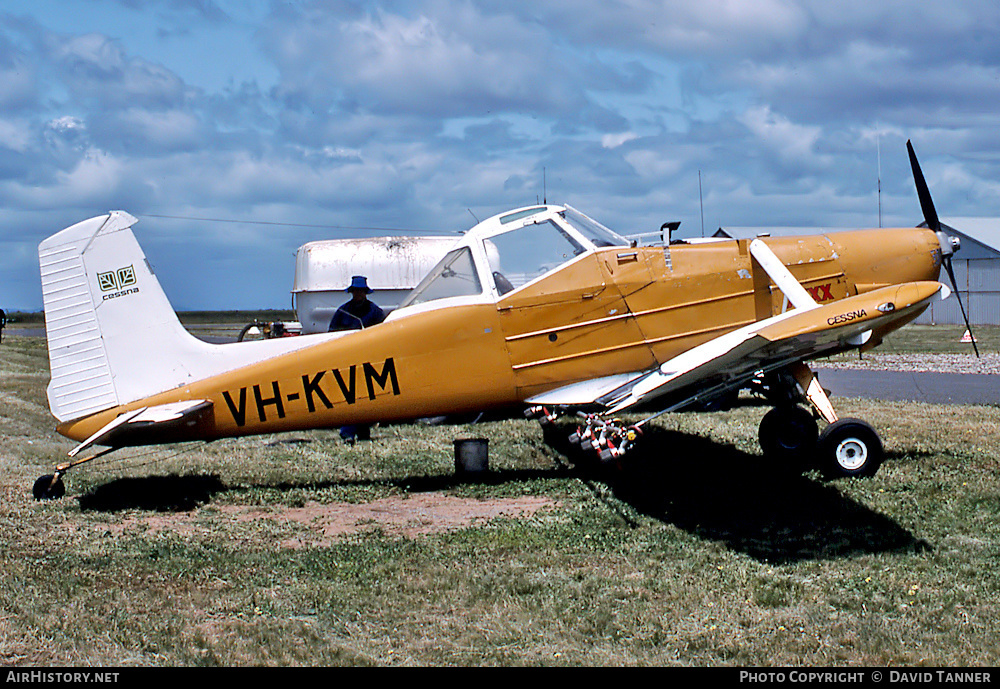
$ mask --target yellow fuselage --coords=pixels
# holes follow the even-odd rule
[[[746,240],[666,247],[608,248],[587,254],[500,300],[396,313],[388,322],[335,339],[323,338],[315,345],[60,425],[58,432],[81,441],[127,410],[171,402],[202,399],[212,401],[212,411],[193,427],[179,430],[170,440],[213,438],[408,419],[490,409],[519,403],[538,393],[590,378],[645,370],[719,335],[785,310],[784,298],[749,254]],[[881,229],[766,240],[770,247],[818,303],[838,300],[890,284],[938,279],[942,253],[935,233],[920,229]],[[876,332],[870,343],[877,344],[883,334]]]

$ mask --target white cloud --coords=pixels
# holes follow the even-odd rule
[[[641,177],[651,179],[661,179],[668,178],[680,172],[684,166],[684,161],[674,157],[666,157],[651,150],[636,150],[626,154],[625,158]]]
[[[601,142],[604,147],[610,149],[619,147],[630,141],[634,140],[638,138],[638,134],[631,132],[619,132],[621,133],[606,134],[601,137]]]
[[[77,117],[67,115],[54,118],[47,123],[47,128],[60,133],[80,132],[85,130],[85,124]]]
[[[470,2],[440,7],[434,15],[419,12],[412,16],[383,11],[342,19],[323,11],[322,6],[307,2],[300,13],[284,12],[262,40],[282,71],[282,82],[278,88],[291,106],[300,103],[304,93],[314,105],[326,106],[339,101],[364,109],[442,117],[481,116],[498,110],[525,109],[548,113],[584,108],[587,104],[582,87],[583,74],[568,66],[565,54],[556,50],[549,34],[535,25],[516,21],[505,15],[484,15]]]
[[[21,119],[17,119],[13,120],[4,118],[0,118],[0,146],[15,151],[22,152],[27,152],[32,142],[34,134],[28,121]]]
[[[816,160],[815,146],[821,135],[821,128],[817,126],[805,126],[795,124],[785,117],[774,113],[768,106],[751,107],[738,118],[750,131],[764,147],[773,151],[785,162],[790,163],[796,162],[803,163]]]
[[[42,186],[19,180],[8,180],[0,186],[0,194],[7,204],[38,210],[50,210],[74,206],[80,206],[107,209],[112,205],[116,195],[121,191],[129,175],[127,162],[101,151],[89,150],[71,169],[56,171],[50,184]]]
[[[174,105],[184,96],[185,89],[180,79],[167,68],[140,58],[128,56],[120,43],[100,34],[91,33],[83,35],[64,37],[49,33],[45,38],[54,67],[60,70],[65,87],[81,99],[88,99],[93,106],[106,108],[132,104],[159,107]]]
[[[181,149],[192,148],[201,143],[205,134],[197,116],[192,112],[174,109],[166,110],[149,110],[133,107],[109,115],[116,136],[124,138],[128,137],[142,141],[144,147],[151,152],[156,149]]]

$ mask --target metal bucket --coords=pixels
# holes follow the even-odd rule
[[[482,438],[471,438],[454,440],[455,454],[455,469],[457,474],[489,472],[488,456],[488,439]]]

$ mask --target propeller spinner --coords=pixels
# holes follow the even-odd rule
[[[958,301],[965,323],[970,334],[973,347],[977,358],[980,356],[974,335],[972,335],[971,326],[962,302],[952,266],[952,255],[959,246],[958,238],[947,236],[943,231],[927,185],[912,145],[908,139],[907,148],[919,200],[927,227],[936,233],[941,241],[942,251],[942,261],[951,282],[955,296]]]

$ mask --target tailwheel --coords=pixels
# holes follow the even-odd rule
[[[867,423],[859,419],[843,418],[828,426],[819,436],[819,450],[823,474],[829,478],[848,477],[870,477],[875,475],[883,459],[883,447],[877,432]]]
[[[61,498],[65,495],[65,487],[61,478],[58,474],[53,475],[45,475],[36,480],[32,490],[35,500],[55,500]]]
[[[772,409],[762,418],[759,428],[759,442],[766,457],[785,463],[801,460],[809,456],[816,446],[818,435],[818,428],[815,418],[804,408],[797,406],[780,406]]]

